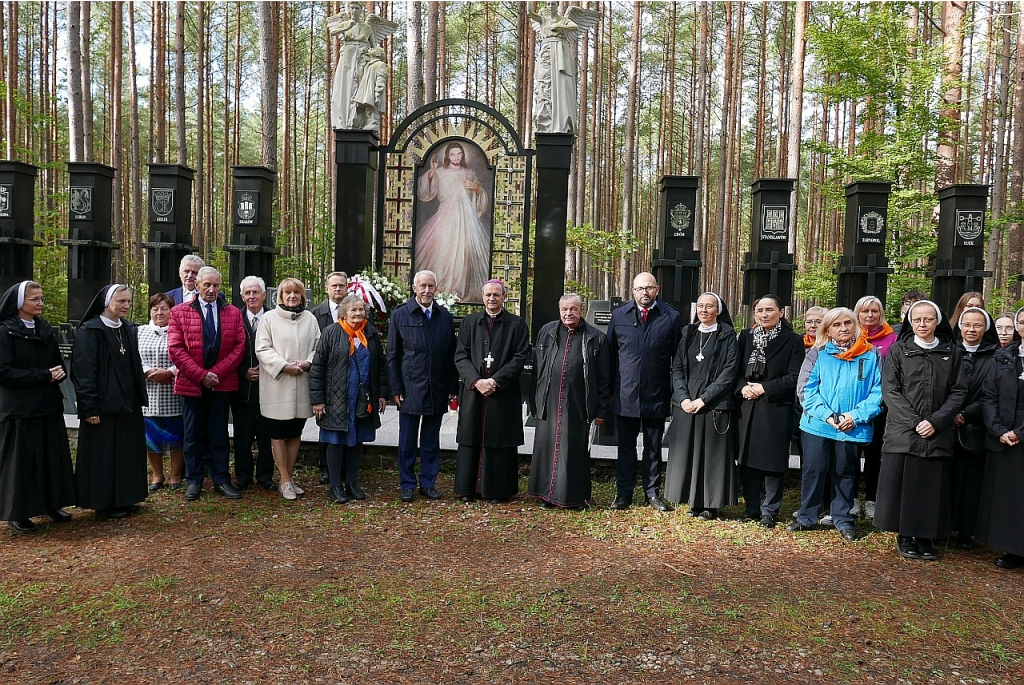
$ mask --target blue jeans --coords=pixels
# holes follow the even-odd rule
[[[418,453],[420,457],[420,466],[419,485],[424,488],[434,488],[439,468],[440,456],[439,434],[444,414],[430,415],[418,415],[401,413],[399,417],[399,458],[400,486],[402,490],[410,490],[416,487],[415,461]]]
[[[851,442],[843,442],[806,433],[802,435],[803,458],[801,488],[801,507],[796,518],[802,525],[809,526],[817,524],[820,512],[826,481],[831,478],[831,512],[836,530],[854,528],[854,520],[850,513],[854,499],[856,478],[859,470],[859,453],[863,445]]]

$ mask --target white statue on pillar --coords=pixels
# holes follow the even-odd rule
[[[331,121],[333,129],[370,128],[364,125],[356,126],[357,109],[355,98],[367,64],[371,62],[369,51],[398,29],[398,24],[372,14],[366,15],[363,2],[350,1],[345,4],[347,16],[335,15],[327,19],[327,26],[330,34],[340,36],[341,49],[332,84]],[[379,131],[379,115],[378,111],[376,131]]]
[[[558,2],[547,2],[543,4],[544,14],[529,13],[538,37],[541,41],[540,54],[535,67],[534,116],[534,131],[544,133],[576,133],[578,126],[578,77],[576,60],[572,58],[571,45],[579,41],[580,31],[589,31],[601,19],[601,12],[574,6],[568,8],[564,17],[558,14]]]

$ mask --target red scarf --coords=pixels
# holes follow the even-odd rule
[[[358,339],[362,345],[368,349],[367,340],[363,332],[367,322],[365,319],[355,328],[351,326],[343,319],[339,319],[339,324],[348,335],[350,343],[350,356],[355,352],[355,339]]]

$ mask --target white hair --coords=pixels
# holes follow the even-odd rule
[[[204,277],[210,274],[214,273],[221,277],[222,276],[219,270],[211,266],[203,266],[198,272],[196,278],[197,282],[202,281]]]
[[[197,266],[201,268],[206,266],[205,262],[200,256],[189,254],[182,257],[179,267],[179,271],[186,266]]]
[[[244,292],[247,283],[255,282],[260,288],[263,293],[267,292],[265,281],[260,277],[251,275],[245,277],[240,281],[239,288],[240,293]]]
[[[422,270],[415,273],[413,280],[414,286],[419,280],[423,276],[431,276],[434,280],[436,285],[437,281],[437,275],[433,271],[429,270]]]

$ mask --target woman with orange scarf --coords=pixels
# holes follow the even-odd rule
[[[859,299],[854,308],[854,313],[860,328],[860,338],[875,347],[883,362],[888,352],[889,348],[897,339],[897,335],[885,319],[884,308],[879,298],[869,295]],[[863,446],[862,453],[864,461],[863,476],[865,495],[864,516],[870,519],[874,517],[874,513],[886,419],[886,409],[883,403],[882,411],[875,420],[873,437],[870,443]],[[861,512],[857,496],[859,489],[859,481],[855,490],[854,507],[855,516]],[[858,481],[862,480],[858,469]]]
[[[820,353],[805,387],[804,410],[800,423],[804,456],[802,470],[801,505],[796,521],[788,527],[791,532],[807,530],[816,526],[827,476],[831,479],[831,513],[836,529],[846,541],[856,540],[854,520],[851,514],[860,445],[870,442],[873,430],[872,421],[881,410],[881,359],[871,345],[858,335],[859,329],[854,313],[846,307],[828,310],[823,318],[816,345]]]
[[[357,483],[363,443],[374,441],[376,429],[382,424],[378,415],[385,411],[387,397],[391,394],[387,385],[385,357],[378,331],[367,321],[366,304],[358,295],[350,294],[340,302],[338,323],[327,326],[323,331],[310,370],[310,395],[313,413],[320,428],[320,441],[327,444],[327,462],[330,481],[329,497],[333,503],[342,504],[352,499],[361,500],[367,496]]]

